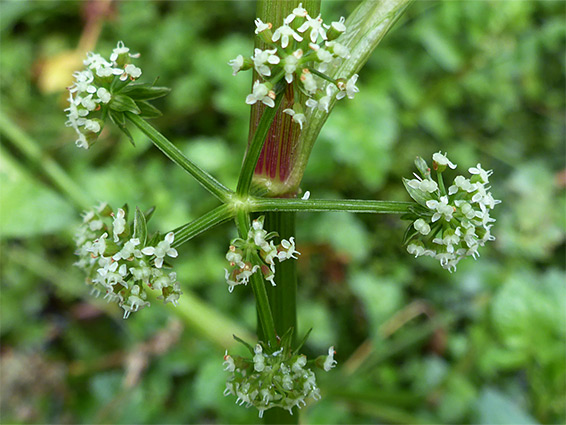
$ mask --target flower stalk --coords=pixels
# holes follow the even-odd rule
[[[294,198],[290,199],[268,198],[251,198],[249,202],[249,207],[251,211],[264,212],[270,211],[279,212],[300,212],[305,211],[314,212],[335,211],[333,212],[344,211],[358,213],[376,213],[403,214],[408,212],[412,202],[383,201],[373,200],[328,200],[318,199],[306,200]]]

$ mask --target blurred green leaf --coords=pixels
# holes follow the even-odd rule
[[[489,388],[485,388],[480,394],[476,408],[477,424],[492,424],[535,425],[539,423],[533,418],[518,404],[497,389]]]
[[[26,237],[57,232],[67,228],[75,219],[75,213],[73,207],[56,193],[25,172],[6,152],[0,155],[0,203],[2,207],[0,221],[0,237]]]

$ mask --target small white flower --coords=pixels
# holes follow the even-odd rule
[[[269,23],[265,23],[260,20],[262,19],[257,18],[254,22],[256,26],[255,34],[257,35],[258,34],[266,30],[271,28],[273,26]]]
[[[310,34],[310,38],[312,43],[316,43],[319,35],[320,35],[323,40],[327,40],[326,32],[322,25],[322,20],[320,14],[317,18],[312,18],[309,16],[305,17],[308,19],[297,29],[298,32],[303,33],[310,29],[311,30]]]
[[[79,101],[80,99],[80,104],[88,111],[92,111],[96,109],[97,101],[93,99],[93,95],[89,93],[89,95],[83,98],[82,98],[78,96],[76,100]]]
[[[420,178],[418,179],[412,179],[407,181],[407,183],[411,188],[423,191],[424,192],[431,193],[435,192],[438,188],[438,185],[435,181],[430,179],[426,179],[422,180]]]
[[[271,69],[266,63],[274,65],[280,63],[280,58],[276,55],[277,49],[267,50],[262,50],[256,48],[254,52],[254,56],[251,57],[254,63],[254,67],[259,74],[263,76],[271,76]]]
[[[302,113],[298,113],[294,110],[289,108],[283,110],[283,112],[291,116],[292,116],[292,121],[298,123],[300,127],[301,131],[303,127],[303,125],[306,121],[306,116]]]
[[[117,261],[121,259],[127,260],[133,257],[141,258],[141,251],[135,248],[140,244],[140,240],[137,238],[132,238],[124,244],[123,248],[118,253],[113,256],[113,260]]]
[[[277,249],[274,244],[271,240],[268,245],[262,248],[263,252],[264,251],[265,255],[264,259],[266,263],[270,265],[273,272],[274,272],[274,259],[277,258]]]
[[[339,43],[335,41],[327,41],[325,44],[327,48],[337,56],[344,59],[348,59],[350,56],[350,52],[348,48],[340,43]]]
[[[111,94],[106,88],[102,87],[99,87],[96,93],[101,102],[105,104],[109,103],[111,99]]]
[[[258,269],[259,271],[259,266],[256,265],[252,267],[246,267],[236,276],[237,282],[238,284],[242,284],[246,285],[249,281],[249,279]]]
[[[85,120],[84,125],[85,130],[95,133],[97,133],[101,131],[101,127],[99,122],[98,121],[90,120]]]
[[[229,355],[228,354],[227,349],[225,352],[223,365],[225,365],[224,371],[234,372],[235,370],[235,364],[233,358]]]
[[[120,76],[120,80],[124,81],[128,79],[128,77],[131,77],[132,79],[136,79],[140,77],[142,73],[141,69],[132,64],[127,64],[124,69],[124,73]]]
[[[128,53],[130,49],[124,45],[123,41],[119,41],[116,48],[114,48],[112,54],[110,55],[110,59],[112,62],[116,62],[116,61],[120,55],[123,55]]]
[[[133,267],[129,269],[130,272],[135,280],[147,285],[149,284],[149,281],[152,276],[152,270],[144,261],[140,261],[137,267]]]
[[[332,53],[327,50],[323,48],[319,48],[316,53],[316,55],[320,62],[323,62],[318,66],[318,70],[321,72],[325,72],[328,67],[328,63],[329,65],[334,59],[334,57]]]
[[[101,67],[111,67],[111,63],[109,62],[105,59],[99,54],[91,52],[90,52],[88,53],[87,54],[87,58],[82,62],[90,69],[97,69]]]
[[[150,256],[155,255],[155,266],[160,269],[163,265],[164,257],[167,256],[174,258],[178,256],[176,249],[172,248],[171,245],[174,240],[174,232],[169,232],[165,237],[163,241],[159,242],[156,247],[151,247],[151,246],[143,248],[141,252],[146,255]]]
[[[75,145],[80,148],[88,149],[89,147],[88,141],[87,141],[85,136],[82,133],[78,133],[78,138],[75,142]]]
[[[110,77],[115,75],[119,75],[123,74],[124,70],[120,68],[116,68],[109,66],[104,65],[97,68],[96,69],[96,75],[103,78]]]
[[[415,258],[424,255],[425,249],[423,245],[421,244],[414,243],[410,243],[407,247],[407,252],[412,255],[415,255]]]
[[[227,261],[236,265],[239,267],[244,267],[244,265],[243,258],[241,254],[233,250],[232,249],[232,245],[231,248],[228,252],[227,252],[225,257]]]
[[[430,233],[431,229],[429,224],[427,223],[422,219],[417,219],[413,224],[414,228],[420,233],[423,235],[427,235]]]
[[[109,234],[105,233],[95,240],[94,241],[92,245],[88,250],[90,252],[95,256],[102,256],[104,253],[106,249],[106,239],[108,235]]]
[[[252,94],[248,95],[246,99],[246,103],[251,105],[256,103],[256,102],[260,101],[266,105],[273,108],[276,105],[272,97],[274,97],[274,94],[266,84],[262,83],[257,79],[254,83],[253,90]]]
[[[329,107],[333,97],[333,85],[326,85],[326,95],[321,97],[320,99],[316,100],[312,98],[307,99],[306,106],[312,109],[316,108],[322,111],[329,112]]]
[[[342,17],[338,20],[340,21],[336,21],[332,22],[330,26],[324,26],[328,29],[332,28],[337,31],[341,33],[346,32],[345,19],[346,18]]]
[[[119,235],[123,233],[125,230],[126,221],[125,218],[125,212],[122,208],[118,209],[118,210],[113,222],[113,228],[114,242],[118,242],[119,240]]]
[[[358,74],[354,74],[347,82],[346,84],[342,83],[339,83],[338,88],[341,90],[337,94],[335,98],[339,100],[347,96],[349,99],[353,99],[356,93],[360,92],[359,91],[355,84],[358,78]]]
[[[228,289],[230,293],[233,292],[234,287],[240,283],[232,279],[232,273],[226,269],[224,269],[225,271],[225,279],[228,285]]]
[[[448,222],[452,220],[452,216],[455,208],[448,204],[448,196],[442,196],[439,201],[434,200],[430,200],[426,201],[426,205],[430,210],[436,211],[432,218],[432,222],[435,222],[444,216],[445,220]]]
[[[446,153],[442,154],[440,150],[438,153],[434,153],[432,159],[438,164],[442,166],[448,166],[452,169],[454,169],[458,166],[453,163],[447,158]]]
[[[244,59],[242,55],[238,55],[235,59],[229,60],[228,65],[232,66],[234,76],[240,71],[243,66],[244,62]]]
[[[289,85],[290,84],[291,84],[293,80],[293,76],[297,66],[299,58],[294,54],[290,55],[288,55],[284,60],[285,79]],[[302,57],[302,50],[297,50],[300,51]]]
[[[438,188],[438,184],[434,180],[428,179],[426,179],[421,182],[420,187],[421,190],[430,193],[436,192]]]
[[[334,356],[336,353],[333,346],[331,346],[328,351],[328,355],[325,360],[323,366],[324,370],[328,372],[329,371],[336,366],[337,362],[338,361],[334,360]]]
[[[281,38],[281,46],[285,49],[289,44],[289,37],[291,37],[300,43],[303,39],[297,32],[287,25],[285,24],[276,29],[272,37],[272,42],[276,42]]]
[[[287,16],[284,20],[284,23],[288,25],[289,24],[296,18],[294,17],[303,17],[303,18],[308,16],[308,14],[307,10],[302,7],[302,3],[300,3],[292,12],[291,14]]]
[[[479,175],[482,181],[482,183],[487,184],[489,181],[489,177],[493,174],[493,170],[485,170],[482,168],[480,163],[478,163],[476,167],[470,167],[468,171],[472,174]]]
[[[69,89],[70,93],[79,92],[83,92],[94,93],[96,90],[95,86],[90,84],[94,81],[94,76],[91,70],[87,69],[88,70],[74,72],[73,75],[75,77],[75,81],[73,85]]]
[[[253,358],[254,364],[254,370],[257,372],[262,372],[265,368],[265,358],[263,354],[261,345],[259,344],[258,343],[254,349],[255,354]]]
[[[295,256],[295,254],[300,255],[300,252],[296,251],[294,237],[290,237],[290,240],[283,239],[281,242],[282,251],[278,252],[277,256],[280,261],[283,261],[289,259],[295,259],[299,258]]]
[[[311,94],[314,94],[318,88],[318,87],[317,83],[312,74],[308,69],[303,69],[300,79],[304,86],[305,90]]]

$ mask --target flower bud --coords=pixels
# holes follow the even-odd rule
[[[327,30],[326,34],[328,39],[328,41],[332,41],[336,39],[342,35],[346,30],[347,29],[344,23],[345,23],[345,18],[341,17],[339,21],[332,22],[330,26],[326,26]]]

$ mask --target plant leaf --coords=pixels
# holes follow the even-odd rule
[[[159,110],[149,103],[145,101],[139,99],[136,103],[140,110],[141,111],[140,116],[143,118],[154,118],[162,116],[162,114]]]
[[[126,94],[133,99],[137,101],[144,100],[148,100],[160,98],[166,96],[172,89],[165,87],[152,86],[148,84],[130,84],[121,91],[121,93]]]
[[[313,328],[310,328],[306,333],[302,340],[301,341],[297,346],[293,352],[292,354],[294,355],[299,353],[300,350],[306,342]]]
[[[255,353],[254,348],[249,344],[237,336],[235,335],[233,335],[233,337],[234,339],[248,348],[252,355],[252,357]]]
[[[121,94],[117,94],[112,96],[112,98],[109,104],[109,108],[112,110],[122,112],[127,112],[125,111],[131,112],[135,114],[140,114],[141,112],[135,102],[131,97]]]
[[[147,239],[147,226],[146,219],[144,215],[137,206],[136,208],[133,226],[133,238],[137,238],[141,241],[141,246],[145,246],[145,243]]]
[[[111,120],[128,138],[131,144],[135,147],[135,143],[131,134],[127,128],[125,124],[125,117],[123,113],[121,112],[115,111],[113,110],[109,110],[109,115]]]

